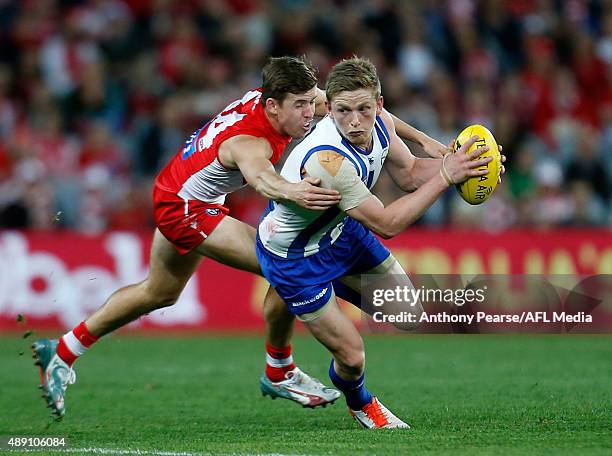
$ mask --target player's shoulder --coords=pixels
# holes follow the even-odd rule
[[[346,177],[356,175],[356,170],[345,153],[331,147],[328,149],[322,146],[321,149],[316,151],[308,157],[305,164],[305,168],[312,177],[323,177],[327,176],[337,178],[342,176]]]
[[[270,142],[265,138],[242,133],[238,133],[227,138],[219,145],[219,153],[227,159],[228,152],[232,156],[261,156],[269,159],[273,153],[273,152]]]
[[[243,147],[259,146],[264,147],[270,147],[270,143],[268,139],[264,137],[258,136],[243,132],[239,132],[227,138],[224,143],[228,144],[237,145]]]
[[[234,149],[242,149],[247,151],[262,150],[271,151],[271,144],[267,137],[256,136],[247,132],[238,132],[238,133],[227,138],[223,143],[226,147],[228,146]]]
[[[315,156],[320,166],[327,172],[332,176],[336,176],[340,169],[345,159],[345,156],[334,150],[328,149],[323,149],[315,153]]]
[[[391,114],[385,109],[383,109],[380,114],[377,118],[377,123],[379,123],[388,139],[390,139],[391,133],[395,132],[394,122]]]

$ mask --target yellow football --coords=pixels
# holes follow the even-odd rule
[[[501,155],[495,139],[492,134],[486,127],[477,124],[466,127],[459,135],[455,141],[453,152],[457,152],[460,148],[462,144],[466,143],[472,136],[478,136],[478,140],[465,152],[470,153],[479,147],[488,146],[490,149],[479,157],[493,157],[493,160],[479,168],[481,170],[488,169],[489,173],[483,176],[472,177],[462,183],[457,185],[456,187],[461,197],[470,204],[475,205],[481,204],[489,198],[493,193],[497,185],[501,169]]]

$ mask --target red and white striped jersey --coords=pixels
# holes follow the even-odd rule
[[[273,152],[270,161],[274,164],[279,160],[285,148],[291,140],[291,136],[284,135],[275,130],[269,121],[260,102],[262,93],[260,88],[248,92],[240,99],[230,104],[213,119],[191,135],[183,147],[161,172],[156,179],[156,185],[163,190],[171,192],[187,200],[198,200],[213,204],[223,204],[226,195],[239,189],[247,184],[240,170],[226,168],[220,162],[218,156],[219,147],[226,139],[240,135],[245,135],[264,138],[269,142]]]

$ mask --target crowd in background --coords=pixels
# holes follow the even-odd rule
[[[321,87],[331,66],[341,58],[357,55],[371,59],[378,67],[387,109],[446,145],[468,124],[481,123],[490,128],[508,156],[506,177],[486,206],[469,206],[451,190],[427,212],[421,222],[430,226],[457,226],[501,230],[509,227],[612,226],[612,188],[612,2],[579,0],[359,0],[126,0],[61,1],[57,0],[0,0],[0,227],[45,230],[71,228],[93,233],[108,229],[141,229],[153,226],[150,194],[154,177],[190,134],[233,100],[260,83],[260,70],[270,55],[305,55],[320,71]],[[235,217],[255,225],[266,202],[253,191],[244,189],[228,198]],[[385,175],[375,190],[386,203],[402,194]],[[423,155],[416,144],[408,143],[415,154]]]

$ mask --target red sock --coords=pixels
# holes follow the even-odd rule
[[[291,345],[281,348],[274,347],[267,343],[266,344],[266,376],[273,382],[279,382],[286,379],[285,374],[296,367],[293,361]]]
[[[71,331],[65,334],[60,340],[57,349],[57,353],[60,358],[70,366],[75,362],[77,358],[83,354],[91,345],[100,338],[91,334],[83,321]]]

